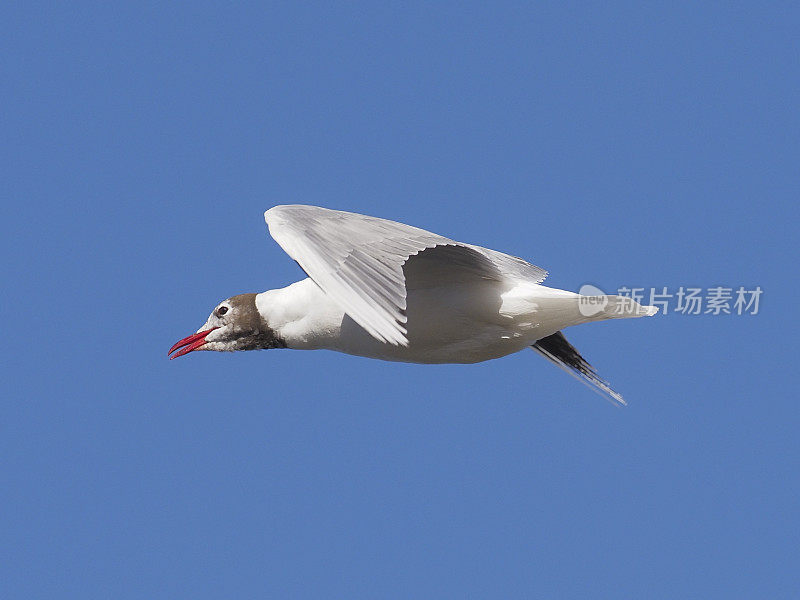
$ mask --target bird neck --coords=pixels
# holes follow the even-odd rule
[[[332,342],[339,338],[344,311],[323,292],[309,277],[280,289],[270,290],[257,294],[255,301],[257,310],[267,325],[289,348],[302,349],[313,349],[330,347]]]

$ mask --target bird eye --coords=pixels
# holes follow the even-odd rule
[[[224,306],[222,306],[217,309],[217,316],[221,316],[220,317],[224,315],[228,312],[228,307]]]

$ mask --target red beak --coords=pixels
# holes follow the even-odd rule
[[[208,330],[198,332],[182,339],[172,346],[168,353],[168,355],[182,347],[182,349],[169,358],[170,360],[189,353],[200,348],[206,343],[205,339],[207,335],[218,327],[215,327]]]

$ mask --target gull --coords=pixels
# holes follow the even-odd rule
[[[659,310],[653,306],[642,306],[628,297],[608,295],[584,295],[541,285],[548,272],[520,258],[475,245],[460,242],[399,222],[307,205],[279,205],[266,211],[265,219],[272,237],[309,277],[283,288],[236,295],[220,302],[197,333],[183,338],[170,349],[171,359],[198,350],[225,352],[277,348],[330,350],[383,360],[417,363],[474,363],[498,358],[529,347],[617,404],[626,403],[567,340],[561,331],[566,327],[610,319],[652,316]]]

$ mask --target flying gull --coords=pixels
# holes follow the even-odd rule
[[[203,326],[195,333],[177,342],[169,351],[172,359],[197,350],[230,351],[279,348],[324,349],[385,360],[419,363],[474,363],[504,356],[529,347],[616,403],[626,403],[564,337],[562,329],[587,322],[655,315],[657,307],[640,305],[627,297],[578,294],[541,285],[548,272],[519,258],[478,246],[459,242],[415,227],[375,217],[305,205],[284,205],[271,208],[264,214],[271,235],[309,277],[281,289],[232,296],[217,305]]]

